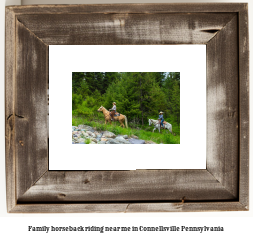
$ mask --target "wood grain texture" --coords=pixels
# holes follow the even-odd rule
[[[18,16],[19,21],[21,22],[45,43],[49,45],[114,45],[131,44],[129,45],[144,44],[205,44],[217,34],[232,18],[236,16],[236,13],[218,14],[210,13],[204,14],[116,14],[70,14],[64,15],[60,14],[38,15],[26,15]]]
[[[149,14],[172,13],[176,14],[179,13],[197,13],[218,12],[222,13],[231,12],[237,12],[244,8],[247,4],[241,3],[193,3],[189,4],[181,3],[157,3],[153,4],[107,4],[67,5],[42,5],[36,6],[32,5],[20,6],[13,6],[9,7],[16,15],[35,14],[87,14],[102,13],[107,14],[122,13],[137,14],[135,13]]]
[[[239,143],[239,156],[240,160],[239,169],[239,200],[242,204],[248,208],[249,204],[249,151],[249,46],[248,23],[248,5],[244,5],[244,8],[240,11],[238,15],[239,23],[239,70],[239,117],[240,128]]]
[[[15,111],[16,115],[15,122],[15,138],[17,165],[16,169],[17,183],[17,198],[23,194],[28,189],[48,170],[47,153],[48,148],[47,143],[47,65],[48,60],[47,57],[47,46],[40,40],[35,37],[33,33],[28,30],[23,24],[17,21],[16,23],[17,35],[16,47],[17,63],[16,70]]]
[[[7,211],[10,211],[16,204],[16,196],[15,192],[16,188],[15,173],[15,151],[14,144],[15,146],[14,137],[15,135],[14,130],[15,122],[14,100],[15,70],[15,65],[16,67],[15,60],[16,57],[15,52],[15,16],[13,12],[6,8],[6,33],[5,48],[7,53],[5,60],[5,143],[6,165],[6,184],[7,206]]]
[[[237,202],[206,202],[198,203],[200,202],[190,203],[186,202],[187,203],[157,203],[151,204],[153,203],[133,204],[129,204],[126,212],[194,212],[199,212],[224,211],[245,211],[249,210],[245,208],[241,203]]]
[[[161,200],[180,201],[183,199],[187,201],[222,200],[232,200],[236,198],[206,170],[154,170],[150,171],[146,170],[139,170],[135,171],[92,171],[82,172],[78,171],[72,172],[70,171],[58,172],[49,171],[31,188],[23,196],[19,198],[19,202],[48,202],[95,201],[157,201]]]
[[[95,5],[62,5],[7,7],[6,12],[6,170],[8,211],[17,213],[74,212],[160,212],[248,210],[249,123],[249,61],[247,4],[157,4]],[[48,171],[48,127],[47,123],[48,51],[48,44],[180,44],[183,43],[207,43],[207,170],[148,170],[126,171]]]
[[[10,212],[15,213],[122,213],[161,212],[202,212],[209,211],[207,212],[217,211],[247,211],[241,203],[237,202],[206,202],[184,203],[180,202],[168,203],[160,202],[162,203],[99,203],[67,204],[49,204],[45,203],[39,204],[26,204],[18,205]]]
[[[239,110],[238,99],[239,95],[238,80],[238,41],[237,16],[235,16],[207,45],[207,168],[210,173],[230,192],[236,197],[238,197],[238,188],[239,156],[239,136],[238,132],[239,128]]]

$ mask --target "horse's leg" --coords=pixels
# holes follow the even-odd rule
[[[153,132],[153,134],[156,129],[156,127],[154,127]]]

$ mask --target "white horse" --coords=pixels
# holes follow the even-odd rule
[[[149,126],[153,124],[154,126],[153,133],[157,128],[160,134],[160,125],[159,120],[149,119]],[[173,134],[172,131],[172,125],[169,123],[164,121],[163,123],[166,130],[167,129],[169,130],[171,134]]]

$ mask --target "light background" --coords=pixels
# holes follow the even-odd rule
[[[49,170],[124,170],[147,169],[206,169],[206,45],[169,45],[163,46],[159,45],[139,46],[124,45],[110,46],[59,46],[51,45],[49,49],[49,146]],[[85,72],[180,72],[180,144],[146,145],[98,145],[94,144],[86,145],[82,145],[72,144],[72,72]],[[99,57],[93,53],[97,51],[101,53]]]
[[[10,236],[43,237],[47,234],[42,233],[27,233],[27,225],[41,226],[42,225],[98,225],[108,225],[115,226],[120,225],[125,226],[134,224],[135,226],[152,224],[153,226],[158,225],[188,225],[193,224],[194,226],[207,225],[221,225],[226,228],[225,232],[219,233],[208,233],[204,234],[190,233],[174,233],[172,237],[185,237],[186,234],[189,237],[213,237],[213,236],[221,238],[226,237],[249,237],[253,235],[252,228],[253,213],[252,200],[252,175],[250,177],[250,212],[225,212],[183,213],[157,213],[113,214],[7,214],[6,210],[5,165],[5,151],[4,124],[5,120],[4,109],[4,53],[5,49],[4,40],[4,21],[5,17],[4,10],[5,6],[10,5],[18,5],[22,2],[18,0],[7,0],[0,3],[1,19],[0,29],[1,35],[0,41],[1,59],[0,69],[1,75],[0,85],[1,91],[1,102],[0,106],[1,114],[0,133],[1,137],[0,152],[0,206],[1,235],[4,237]],[[165,2],[169,3],[174,2],[249,2],[249,17],[250,47],[253,43],[252,38],[252,26],[253,2],[241,0],[201,1],[196,0],[182,1],[161,0],[158,2]],[[109,0],[103,1],[96,0],[70,1],[52,0],[49,2],[55,4],[68,3],[131,3],[150,3],[156,1],[144,0],[135,1],[119,0]],[[23,4],[34,4],[49,3],[48,1],[31,1],[23,1]],[[78,236],[72,233],[57,233],[56,236],[66,237],[66,235]],[[119,233],[123,236],[135,236],[133,233]],[[102,235],[112,237],[119,234],[108,233]],[[172,233],[159,234],[157,235],[167,237]],[[147,236],[147,233],[135,233],[139,236],[143,235]],[[250,163],[250,174],[252,174],[252,162]],[[250,63],[250,72],[252,72],[253,67]],[[91,234],[90,237],[98,235],[98,233]],[[252,82],[250,85],[250,91],[252,91]],[[54,233],[46,235],[52,237]],[[83,232],[79,236],[84,237]],[[153,236],[157,233],[149,233]],[[252,59],[252,52],[249,57]],[[252,125],[249,131],[252,132]],[[252,149],[252,139],[250,145]],[[251,106],[253,101],[251,98]]]

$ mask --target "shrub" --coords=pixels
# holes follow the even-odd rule
[[[133,135],[135,135],[139,137],[139,139],[146,140],[150,140],[157,143],[172,144],[180,144],[180,137],[178,134],[175,136],[171,134],[168,130],[161,130],[160,134],[157,130],[154,132],[140,129],[128,128],[124,128],[120,127],[118,122],[114,122],[112,125],[108,124],[104,125],[104,121],[103,119],[101,124],[100,122],[102,121],[95,121],[88,119],[90,118],[83,117],[77,116],[79,117],[72,117],[72,124],[73,126],[77,126],[82,124],[94,127],[96,130],[105,131],[105,130],[110,131],[117,135],[119,134],[124,135],[128,135],[129,137]],[[91,143],[91,141],[85,141],[86,145],[87,144]],[[150,126],[150,129],[153,130],[153,127]],[[148,129],[148,126],[145,128]]]

